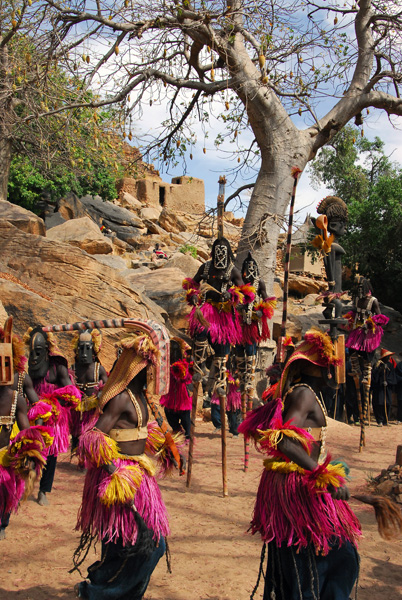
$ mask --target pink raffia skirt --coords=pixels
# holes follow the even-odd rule
[[[259,344],[261,341],[265,341],[270,339],[270,335],[268,321],[267,317],[263,316],[261,319],[260,328],[257,321],[253,321],[249,324],[242,324],[242,345],[251,345],[255,343]]]
[[[226,411],[235,411],[241,409],[241,395],[236,385],[229,384],[228,389],[226,400]],[[218,395],[215,391],[211,398],[211,404],[220,405],[220,400]]]
[[[160,398],[160,404],[166,408],[170,410],[176,411],[191,410],[192,406],[192,399],[188,392],[187,386],[184,381],[177,380],[171,377],[170,381],[170,385],[168,393]]]
[[[310,543],[314,546],[316,553],[328,554],[330,548],[330,542],[337,538],[341,544],[347,540],[356,546],[357,541],[361,534],[359,521],[350,508],[347,502],[333,499],[329,493],[316,491],[312,482],[298,472],[286,473],[264,469],[259,486],[252,520],[250,528],[253,534],[260,533],[263,541],[268,542],[274,540],[278,547],[283,543],[305,549]]]
[[[236,411],[241,409],[241,394],[237,386],[233,384],[229,384],[227,398],[226,411]]]
[[[0,462],[0,516],[17,511],[19,504],[19,502],[24,492],[25,484],[23,480],[15,471],[11,466],[6,466]]]
[[[375,315],[366,321],[365,326],[359,326],[350,331],[345,346],[353,350],[368,352],[372,352],[380,346],[382,337],[384,332],[382,327],[388,323],[389,318],[381,314],[379,315]]]
[[[103,468],[97,468],[90,466],[87,472],[85,480],[81,507],[79,511],[76,529],[90,534],[107,543],[112,542],[120,538],[124,546],[129,545],[134,545],[137,537],[137,526],[135,518],[135,513],[130,502],[117,502],[109,506],[101,502],[100,497],[101,490],[110,477]],[[153,530],[155,540],[169,535],[168,514],[155,478],[142,468],[142,477],[140,486],[134,497],[134,504],[139,514],[144,520],[148,528]],[[133,465],[138,466],[139,462],[126,458],[122,459],[118,458],[113,461],[116,467]]]
[[[228,312],[222,311],[208,302],[205,302],[200,308],[203,315],[210,325],[207,331],[213,344],[229,344],[233,345],[241,343],[242,338],[242,334],[239,313],[233,309]],[[196,307],[193,308],[189,316],[189,332],[192,337],[205,331],[205,329],[195,317]]]

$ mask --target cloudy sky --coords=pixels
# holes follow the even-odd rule
[[[220,175],[227,174],[227,170],[236,165],[236,161],[227,157],[225,152],[231,148],[227,143],[223,145],[223,152],[215,149],[213,141],[219,123],[212,120],[211,126],[212,132],[209,138],[205,140],[200,127],[194,125],[198,140],[196,146],[192,149],[193,161],[187,159],[187,175],[203,179],[205,184],[205,201],[207,207],[215,207],[218,191],[218,179]],[[372,141],[378,135],[385,143],[385,151],[392,161],[402,164],[402,117],[393,117],[393,126],[384,111],[371,109],[369,116],[364,118],[364,132],[366,137]],[[298,183],[295,211],[296,211],[295,223],[302,223],[308,213],[315,214],[315,208],[319,201],[331,191],[323,187],[317,190],[312,187],[307,167]],[[143,117],[137,129],[138,134],[154,129],[156,124],[166,118],[166,110],[163,106],[154,105],[145,109]],[[180,163],[175,169],[163,170],[163,165],[158,165],[155,161],[155,166],[160,169],[161,177],[167,182],[173,177],[183,175],[183,167]],[[249,183],[253,179],[243,179],[239,176],[234,183],[230,184],[231,177],[229,173],[226,189],[226,198],[244,183]],[[242,141],[243,145],[252,140],[252,133],[247,131],[242,133]],[[238,210],[234,200],[227,210],[234,210],[238,216],[244,216],[244,212]],[[241,196],[246,204],[250,195],[247,191]],[[296,126],[305,127],[300,119]],[[202,150],[205,145],[206,155]]]

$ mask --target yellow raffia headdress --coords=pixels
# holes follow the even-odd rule
[[[99,355],[98,354],[101,348],[102,342],[102,335],[99,329],[96,328],[88,332],[91,337],[93,348],[95,355]],[[81,331],[76,331],[73,337],[72,343],[75,354],[77,353],[78,345],[79,345],[80,337],[86,333]]]
[[[30,346],[31,339],[31,335],[35,330],[38,331],[40,330],[45,339],[47,343],[49,355],[54,356],[59,356],[66,360],[61,352],[58,347],[55,337],[52,332],[44,332],[39,325],[35,328],[29,327],[25,333],[23,337],[23,341],[26,346]]]
[[[102,410],[109,401],[117,395],[121,393],[141,370],[147,367],[147,385],[149,393],[152,394],[155,381],[156,370],[160,357],[160,353],[158,349],[152,341],[149,335],[142,333],[140,334],[131,334],[120,341],[119,346],[122,350],[121,354],[113,368],[111,373],[102,391],[99,401],[99,405]]]

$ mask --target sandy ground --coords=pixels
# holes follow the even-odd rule
[[[261,457],[252,450],[248,474],[243,472],[243,439],[228,438],[228,473],[229,497],[222,498],[219,436],[213,433],[213,424],[197,422],[197,441],[191,488],[187,491],[184,478],[177,475],[160,483],[170,515],[171,532],[170,543],[173,573],[167,573],[165,559],[160,560],[145,596],[146,600],[248,600],[257,577],[261,547],[260,540],[246,533],[261,470]],[[69,600],[74,598],[73,587],[80,575],[67,573],[72,565],[71,558],[79,536],[74,530],[76,516],[80,501],[84,476],[64,454],[59,460],[50,507],[41,507],[32,499],[21,506],[18,515],[12,516],[6,540],[1,542],[0,600]],[[360,545],[361,567],[358,591],[358,600],[402,600],[402,540],[386,542],[379,537],[372,508],[353,500],[351,504],[361,521],[364,535]],[[359,428],[332,422],[328,436],[328,446],[333,456],[345,458],[351,467],[351,492],[364,488],[368,475],[375,475],[394,461],[397,443],[402,443],[402,426],[391,425],[387,428],[370,427],[367,432],[367,444],[363,453],[358,452]],[[96,555],[93,551],[86,564],[92,563]],[[254,598],[261,600],[262,585]]]

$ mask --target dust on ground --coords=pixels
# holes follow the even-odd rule
[[[250,465],[247,473],[243,472],[243,438],[228,438],[227,449],[229,498],[222,497],[220,436],[213,433],[213,424],[197,422],[197,436],[191,488],[186,490],[185,479],[177,475],[161,482],[160,486],[170,515],[171,536],[169,541],[172,558],[172,574],[167,573],[165,559],[161,559],[151,579],[145,600],[248,600],[256,582],[262,545],[258,537],[246,533],[252,511],[262,465],[261,456],[252,448],[250,455]],[[0,600],[70,600],[74,598],[73,586],[80,578],[77,572],[69,574],[79,535],[74,529],[81,497],[84,474],[78,470],[75,462],[70,463],[68,455],[62,455],[59,459],[49,507],[40,507],[32,498],[22,505],[18,514],[12,516],[6,540],[1,542]],[[359,600],[402,600],[402,540],[384,541],[379,536],[372,508],[352,499],[351,504],[362,524],[364,536],[360,544],[361,566],[358,593]],[[359,454],[359,428],[331,421],[327,438],[328,448],[334,458],[344,458],[351,468],[351,493],[364,489],[367,477],[376,475],[394,461],[397,444],[402,444],[402,426],[391,425],[383,428],[372,426],[366,429],[366,448]],[[97,558],[92,550],[85,567]],[[262,600],[262,584],[254,600]]]

